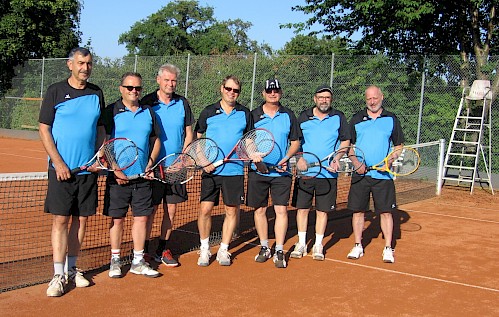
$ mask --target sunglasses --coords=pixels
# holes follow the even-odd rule
[[[134,90],[134,89],[138,92],[142,91],[143,87],[141,86],[121,86],[125,88],[130,92]]]
[[[238,94],[242,91],[239,89],[229,87],[223,86],[223,87],[227,92],[231,92],[232,91],[236,94]]]
[[[274,92],[275,93],[280,93],[280,89],[265,89],[265,92],[268,94],[270,94]]]

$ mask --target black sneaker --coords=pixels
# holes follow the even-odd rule
[[[277,268],[286,268],[286,263],[284,254],[282,250],[280,250],[275,252],[273,260],[274,263]]]
[[[267,260],[271,258],[271,251],[268,247],[262,246],[260,250],[258,255],[255,256],[255,261],[259,263],[263,263],[267,261]]]

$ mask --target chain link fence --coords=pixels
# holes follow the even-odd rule
[[[243,84],[239,101],[252,110],[263,102],[262,91],[265,80],[272,77],[279,78],[283,88],[282,102],[297,114],[313,105],[312,97],[316,87],[324,83],[332,86],[334,93],[333,106],[345,113],[348,118],[364,107],[364,92],[367,85],[375,84],[381,87],[385,96],[384,106],[388,110],[396,113],[402,123],[408,144],[428,142],[443,139],[449,140],[462,93],[462,86],[471,84],[476,78],[473,61],[464,68],[459,56],[446,56],[397,58],[380,55],[366,56],[337,55],[325,56],[271,56],[255,54],[236,56],[136,56],[113,59],[96,57],[90,81],[100,86],[104,92],[107,104],[119,98],[119,81],[123,72],[136,71],[143,76],[144,95],[157,89],[156,76],[159,66],[166,62],[176,64],[181,70],[177,92],[186,96],[190,101],[196,118],[204,107],[218,100],[220,83],[226,75],[233,74],[239,77]],[[24,66],[17,68],[12,88],[0,101],[0,129],[36,129],[39,109],[43,95],[49,85],[69,77],[65,59],[37,59],[26,62]],[[497,173],[499,164],[499,140],[492,138],[492,168]],[[489,57],[489,67],[484,70],[491,82],[495,76],[498,57]],[[499,133],[498,110],[495,101],[492,106],[492,135]]]

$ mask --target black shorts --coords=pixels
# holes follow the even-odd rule
[[[104,199],[104,215],[116,218],[120,218],[125,217],[130,206],[134,217],[139,216],[148,216],[153,213],[152,192],[151,182],[147,180],[141,179],[131,181],[127,184],[123,185],[118,185],[115,179],[110,175],[107,179],[105,196]]]
[[[335,210],[337,194],[337,178],[321,178],[303,179],[299,178],[295,180],[292,202],[292,206],[301,209],[307,209],[311,208],[313,199],[315,195],[315,209],[323,212],[327,212]]]
[[[349,192],[347,208],[353,211],[357,211],[366,212],[370,210],[370,194],[372,193],[375,211],[380,213],[393,211],[397,208],[396,201],[395,186],[393,180],[385,180],[375,179],[369,176],[361,176],[354,173],[352,177],[351,186]]]
[[[292,180],[291,176],[286,176],[272,177],[260,175],[254,171],[249,171],[248,173],[247,200],[246,205],[250,207],[257,208],[268,206],[269,189],[273,205],[280,205],[287,206],[289,202]]]
[[[95,214],[98,202],[97,183],[98,174],[90,174],[76,175],[65,181],[58,181],[55,170],[49,168],[48,173],[48,188],[44,207],[44,211],[53,215],[70,216],[90,216]]]
[[[169,204],[174,204],[181,203],[187,200],[188,196],[186,184],[176,184],[172,185],[163,183],[158,181],[151,181],[152,189],[152,202],[154,206],[158,205],[162,202]]]
[[[232,176],[226,176],[214,175],[206,173],[202,174],[201,186],[200,201],[207,201],[214,202],[216,207],[219,203],[220,190],[221,191],[224,204],[230,206],[237,206],[244,203],[244,175]]]

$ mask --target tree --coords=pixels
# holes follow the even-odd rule
[[[78,30],[81,5],[78,0],[60,0],[56,1],[42,0],[15,0],[7,1],[0,1],[0,49],[2,53],[0,57],[0,96],[11,87],[11,81],[14,76],[14,68],[22,64],[29,59],[47,57],[58,57],[65,56],[70,50],[78,45],[80,38],[80,34]]]
[[[239,19],[224,21],[217,21],[213,16],[213,7],[201,7],[196,0],[175,0],[147,18],[135,23],[129,31],[120,35],[119,44],[125,44],[129,54],[138,54],[147,56],[188,54],[220,54],[224,53],[237,54],[246,54],[250,52],[262,52],[267,53],[271,51],[268,46],[259,46],[256,42],[249,39],[246,33],[252,24]]]
[[[344,38],[338,37],[331,39],[327,37],[318,38],[314,35],[297,35],[285,44],[283,49],[279,51],[280,54],[287,55],[329,55],[333,54],[346,55],[350,55],[352,51],[349,49],[350,41]]]
[[[314,15],[304,23],[288,24],[284,27],[292,27],[303,30],[315,24],[319,24],[324,26],[323,32],[335,35],[345,35],[349,37],[358,31],[363,35],[356,45],[358,49],[369,49],[371,53],[431,55],[460,54],[464,70],[469,69],[469,58],[471,54],[476,58],[475,74],[477,78],[484,79],[491,74],[484,68],[490,55],[499,51],[493,44],[498,42],[496,7],[497,0],[463,0],[459,1],[449,0],[356,0],[352,1],[340,0],[307,0],[307,5],[293,7],[292,10]],[[495,80],[495,87],[499,87],[499,81]]]

